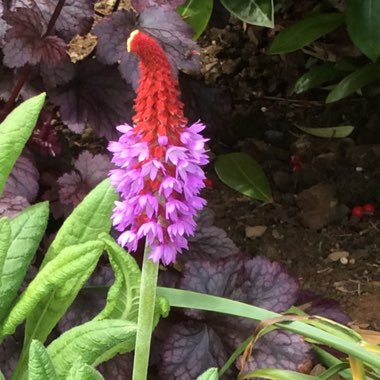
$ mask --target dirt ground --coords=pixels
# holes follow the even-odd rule
[[[216,132],[218,138],[210,143],[213,154],[242,151],[251,155],[261,164],[272,186],[273,202],[264,204],[245,197],[221,183],[211,168],[208,175],[216,180],[214,189],[206,191],[209,205],[217,214],[216,224],[225,229],[241,250],[285,263],[298,277],[305,288],[339,301],[359,327],[380,330],[380,159],[380,138],[378,101],[357,95],[337,103],[325,105],[326,91],[313,90],[299,96],[288,96],[290,86],[303,72],[308,57],[301,52],[281,56],[270,56],[265,53],[269,32],[262,29],[243,25],[237,22],[221,29],[211,28],[201,40],[204,80],[208,85],[219,87],[232,97],[233,117],[229,123]],[[305,135],[296,125],[307,127],[328,127],[340,125],[352,125],[356,128],[350,137],[343,139],[322,139]],[[351,216],[351,207],[371,202],[377,209],[374,215],[359,219]],[[292,155],[299,156],[302,162],[300,170],[293,172],[289,161]],[[264,233],[257,237],[250,237],[250,231]]]

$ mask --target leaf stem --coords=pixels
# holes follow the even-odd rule
[[[153,327],[153,323],[155,306],[157,282],[158,275],[159,263],[155,263],[148,259],[150,252],[150,247],[146,244],[144,252],[144,257],[142,269],[142,273],[140,291],[140,298],[138,315],[136,343],[135,349],[132,380],[146,380],[148,372],[149,358],[151,338]]]

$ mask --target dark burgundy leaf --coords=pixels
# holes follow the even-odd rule
[[[113,139],[117,137],[116,126],[122,123],[129,122],[131,118],[134,93],[131,87],[124,82],[116,68],[112,66],[105,66],[93,59],[89,58],[76,65],[76,74],[73,80],[66,85],[57,87],[49,92],[50,100],[56,105],[60,107],[61,120],[73,131],[78,133],[82,132],[85,126],[87,121],[98,135],[104,136],[108,139]]]
[[[309,373],[312,368],[314,359],[312,346],[305,342],[301,336],[282,330],[275,330],[265,335],[259,339],[255,346],[252,354],[248,361],[244,372],[246,373],[261,368],[278,368],[301,372],[304,373]],[[241,361],[241,357],[237,362],[238,369],[240,369]]]
[[[137,89],[139,79],[138,62],[137,56],[133,54],[127,54],[123,56],[119,65],[119,70],[122,76],[126,81],[132,85],[133,89]]]
[[[75,65],[71,61],[67,54],[61,61],[56,63],[53,68],[48,64],[41,62],[40,69],[40,73],[44,82],[45,86],[48,88],[53,88],[59,85],[63,85],[69,81],[74,77],[75,73]]]
[[[0,368],[6,379],[10,379],[14,370],[16,367],[22,347],[22,343],[23,341],[22,336],[17,337],[13,336],[9,336],[4,339],[3,344],[0,344]]]
[[[173,66],[186,73],[193,74],[199,73],[200,69],[200,56],[199,47],[196,42],[192,39],[193,33],[192,29],[179,15],[175,10],[167,9],[160,7],[147,8],[140,16],[139,21],[140,28],[146,31],[159,40],[172,62]]]
[[[136,11],[140,13],[151,7],[158,6],[166,8],[175,10],[178,6],[183,4],[187,1],[185,0],[132,0],[131,3],[133,7]]]
[[[215,259],[237,254],[239,250],[228,236],[224,230],[213,225],[214,217],[213,211],[209,209],[204,209],[199,215],[197,219],[197,228],[194,236],[193,236],[188,239],[189,243],[189,250],[182,255],[179,256],[179,261],[184,262],[196,259]]]
[[[94,8],[94,0],[66,0],[59,16],[55,24],[55,29],[58,35],[68,42],[77,34],[82,35],[88,33],[93,23]],[[57,4],[57,0],[15,0],[13,3],[13,8],[18,7],[32,8],[39,12],[45,21],[46,25],[49,23]]]
[[[7,25],[4,19],[2,18],[4,11],[2,2],[0,0],[0,49],[3,45],[4,41],[3,39],[7,29]]]
[[[20,196],[15,196],[12,194],[5,192],[4,192],[0,198],[0,217],[6,216],[10,218],[14,217],[30,205],[26,199],[24,197]]]
[[[133,359],[133,353],[128,353],[126,354],[116,356],[110,360],[101,364],[101,365],[97,367],[97,370],[103,375],[105,379],[120,380],[132,379]]]
[[[15,12],[10,12],[5,15],[5,19],[10,26],[5,36],[5,45],[3,49],[4,57],[4,64],[9,67],[21,67],[27,64],[34,65],[43,62],[48,65],[56,65],[67,57],[65,42],[56,36],[44,36],[46,29],[46,24],[37,11],[31,8],[16,8]]]
[[[9,195],[20,196],[26,199],[31,204],[36,198],[39,188],[38,182],[39,178],[39,173],[32,160],[32,157],[29,152],[25,151],[17,160],[7,181],[6,186],[4,191]]]
[[[347,324],[352,320],[347,314],[342,311],[338,302],[334,300],[322,297],[312,292],[306,291],[301,291],[299,295],[297,300],[296,305],[302,305],[306,304],[307,306],[304,310],[307,314],[312,315],[316,315],[324,317],[335,321],[342,324]]]
[[[122,10],[116,12],[109,16],[104,17],[94,28],[93,32],[97,37],[97,45],[96,50],[99,61],[106,64],[113,64],[121,60],[125,55],[129,55],[126,45],[127,40],[130,34],[136,27],[136,17],[134,13],[128,11]]]
[[[204,323],[199,323],[188,322],[178,324],[172,327],[169,332],[167,338],[160,348],[160,352],[161,360],[159,364],[159,372],[162,379],[169,380],[193,380],[205,370],[211,367],[221,367],[225,362],[229,355],[225,348],[221,339],[210,326]]]

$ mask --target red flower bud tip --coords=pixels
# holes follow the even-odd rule
[[[293,167],[295,165],[299,165],[301,166],[303,162],[302,157],[297,155],[292,155],[290,158],[290,163]]]
[[[302,164],[297,163],[292,165],[292,170],[294,173],[300,171],[302,166],[300,165]]]
[[[373,204],[369,203],[362,205],[363,214],[366,215],[374,215],[375,211],[375,206]]]
[[[206,188],[211,189],[213,189],[215,184],[214,180],[210,178],[206,177],[208,178],[205,178],[204,183]]]
[[[363,207],[361,206],[354,206],[351,211],[351,216],[354,217],[361,219],[363,216]]]

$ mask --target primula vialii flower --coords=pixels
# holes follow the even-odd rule
[[[134,127],[123,124],[117,128],[122,134],[118,142],[110,142],[109,149],[113,154],[113,162],[118,168],[111,171],[110,177],[113,185],[121,196],[121,201],[117,202],[113,212],[113,223],[116,229],[122,232],[118,240],[119,244],[135,252],[139,239],[144,237],[151,250],[150,259],[156,262],[160,261],[166,265],[175,261],[177,253],[187,248],[187,236],[193,234],[195,229],[194,215],[205,206],[206,201],[197,195],[204,186],[205,175],[200,166],[208,162],[204,147],[206,140],[198,133],[206,127],[199,122],[187,127],[182,103],[179,99],[178,84],[173,75],[171,66],[163,50],[155,39],[140,31],[133,31],[127,43],[128,51],[135,53],[139,59],[140,80],[135,101]]]

